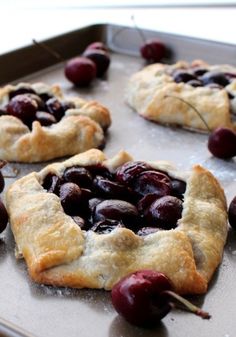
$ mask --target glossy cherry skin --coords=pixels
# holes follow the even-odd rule
[[[133,183],[133,189],[138,193],[143,196],[147,194],[157,194],[159,198],[160,197],[171,194],[171,182],[167,175],[163,174],[163,173],[152,170],[143,172],[139,175],[138,175]]]
[[[74,167],[67,168],[64,172],[63,177],[67,182],[72,182],[76,184],[81,187],[85,187],[86,188],[91,186],[92,184],[92,177],[89,171],[83,167],[74,166]]]
[[[22,87],[18,89],[14,90],[9,93],[9,98],[10,100],[14,97],[18,95],[26,94],[30,93],[31,94],[36,94],[36,92],[29,86],[25,86],[23,87]]]
[[[168,229],[175,228],[177,225],[177,221],[181,218],[182,210],[183,209],[181,200],[175,197],[171,196],[168,195],[158,199],[152,203],[148,211],[146,218],[147,221],[150,226],[159,227],[164,229]]]
[[[110,64],[110,59],[109,55],[105,51],[96,49],[87,49],[83,54],[83,56],[93,61],[96,65],[96,76],[98,77],[102,77],[106,72]]]
[[[110,198],[117,199],[123,199],[127,200],[127,199],[131,198],[131,196],[128,189],[123,185],[113,181],[111,181],[101,176],[96,176],[94,180],[93,181],[93,186],[98,195],[102,197],[112,199]]]
[[[53,115],[57,121],[60,121],[63,116],[64,116],[65,112],[65,110],[62,103],[55,97],[51,98],[46,102],[46,105],[47,111]]]
[[[185,70],[179,69],[181,70],[176,70],[173,75],[173,78],[176,83],[180,83],[183,82],[185,83],[193,80],[197,80],[196,76],[195,76],[189,72]]]
[[[213,72],[213,71],[211,72],[206,72],[201,78],[202,82],[206,85],[206,84],[210,84],[212,83],[217,84],[223,87],[224,87],[230,83],[228,79],[227,78],[224,73],[217,72]]]
[[[111,200],[105,200],[99,203],[94,210],[94,222],[102,221],[108,219],[113,220],[117,220],[122,221],[125,226],[131,229],[135,229],[136,227],[139,223],[139,215],[137,210],[135,206],[125,201],[121,200],[109,199]]]
[[[86,50],[101,50],[107,52],[108,52],[108,49],[104,43],[99,41],[95,41],[97,42],[94,42],[90,44],[86,47]]]
[[[116,179],[121,183],[125,184],[130,185],[136,176],[145,171],[153,169],[151,167],[151,166],[144,162],[140,161],[130,161],[126,163],[118,168],[116,172]]]
[[[165,56],[166,52],[166,48],[165,44],[161,41],[157,39],[151,39],[149,40],[148,40],[141,46],[140,51],[142,57],[149,62],[158,62]]]
[[[236,156],[236,133],[232,130],[228,128],[223,127],[219,127],[210,134],[208,141],[208,148],[211,153],[216,157],[223,159],[228,159],[233,157]]]
[[[178,198],[183,198],[183,196],[186,190],[186,182],[182,180],[176,179],[171,179],[171,193],[172,195],[177,197]]]
[[[138,326],[145,327],[156,325],[164,317],[168,314],[171,309],[171,307],[164,292],[172,289],[172,286],[168,278],[163,274],[159,272],[150,270],[142,270],[133,273],[120,280],[112,289],[111,296],[113,305],[117,312],[130,323]]]
[[[48,193],[53,193],[57,195],[59,194],[59,191],[61,183],[61,179],[57,176],[51,173],[49,173],[44,179],[42,186],[46,189]]]
[[[228,212],[228,216],[229,222],[232,228],[235,229],[236,229],[236,197],[234,197],[231,202],[229,206]]]
[[[8,214],[6,209],[1,199],[0,200],[0,233],[4,231],[7,225],[8,221]]]
[[[36,101],[27,95],[26,94],[22,95],[18,95],[12,98],[9,102],[7,106],[7,113],[18,118],[24,122],[25,124],[30,125],[35,118],[36,112],[38,108],[38,105]]]
[[[5,183],[4,178],[0,170],[0,194],[2,192],[5,186]]]
[[[73,183],[68,183],[61,184],[59,196],[60,194],[61,203],[65,212],[70,215],[78,215],[82,212],[81,211],[82,192],[79,186]]]
[[[65,66],[65,75],[69,81],[70,81],[77,86],[86,86],[90,84],[92,80],[96,77],[97,72],[95,63],[89,59],[84,57],[77,57],[68,61]]]
[[[37,121],[43,126],[49,126],[53,124],[57,123],[57,121],[55,117],[51,114],[47,112],[43,111],[37,111],[35,116]]]

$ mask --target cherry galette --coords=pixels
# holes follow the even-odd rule
[[[210,65],[205,62],[199,60],[195,60],[190,64],[186,62],[180,61],[172,65],[157,63],[146,67],[131,77],[127,90],[126,96],[128,104],[142,116],[147,119],[161,124],[174,125],[180,126],[198,131],[209,131],[221,126],[232,128],[236,127],[235,121],[236,109],[236,68],[229,65]]]
[[[17,252],[25,258],[31,276],[36,282],[61,286],[111,289],[113,285],[126,275],[137,270],[150,269],[160,271],[169,277],[178,293],[204,293],[207,289],[207,285],[215,269],[220,263],[227,232],[227,213],[224,193],[219,184],[210,172],[198,165],[194,166],[189,173],[180,172],[166,162],[150,161],[152,162],[133,161],[129,154],[123,151],[110,159],[106,159],[104,153],[98,150],[92,149],[60,163],[51,164],[38,173],[32,173],[20,179],[11,186],[7,193],[7,206],[9,211],[10,221],[17,245]]]
[[[102,105],[94,101],[87,101],[77,97],[72,98],[64,97],[59,86],[51,86],[41,83],[30,84],[28,83],[21,83],[15,86],[8,85],[0,89],[0,157],[6,160],[13,161],[32,162],[43,161],[55,158],[78,153],[96,147],[101,147],[104,143],[104,132],[109,126],[111,122],[109,111]]]

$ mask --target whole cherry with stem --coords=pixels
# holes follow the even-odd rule
[[[166,48],[165,44],[159,39],[155,38],[151,39],[147,39],[144,34],[142,30],[138,27],[135,21],[134,16],[131,17],[135,28],[139,34],[143,42],[143,43],[140,48],[140,53],[143,58],[147,61],[151,63],[158,62],[162,60],[166,54],[167,49]]]
[[[225,127],[219,127],[214,130],[211,133],[211,130],[208,125],[206,121],[198,110],[190,103],[180,97],[173,95],[165,95],[165,98],[169,98],[168,97],[177,99],[183,102],[193,109],[202,121],[210,134],[208,140],[208,148],[209,150],[215,157],[223,159],[229,159],[235,156],[236,156],[236,133],[232,129]]]
[[[175,307],[180,306],[186,310],[205,319],[210,319],[210,314],[197,307],[173,291],[173,287],[168,277],[164,274],[160,272],[152,270],[140,270],[123,277],[112,289],[111,296],[113,305],[117,312],[130,323],[142,327],[146,327],[155,325],[171,311]]]

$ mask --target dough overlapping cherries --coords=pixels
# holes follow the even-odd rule
[[[183,195],[186,188],[186,184],[183,180],[172,179],[167,173],[156,170],[147,163],[139,161],[128,162],[118,168],[115,173],[111,173],[108,169],[100,164],[86,167],[74,166],[67,168],[61,177],[49,173],[44,179],[43,186],[48,192],[57,194],[60,198],[62,206],[66,214],[70,215],[79,226],[84,230],[91,230],[97,233],[102,234],[108,233],[118,227],[125,227],[130,229],[140,236],[144,236],[162,229],[171,229],[176,227],[182,213],[182,205]]]

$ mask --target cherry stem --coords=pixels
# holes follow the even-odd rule
[[[135,21],[134,14],[133,16],[132,14],[131,19],[133,22],[134,28],[136,29],[140,36],[143,42],[146,43],[146,39],[147,40],[143,32],[137,25]]]
[[[32,41],[36,46],[40,47],[40,48],[45,50],[55,58],[60,61],[63,62],[65,62],[65,60],[61,55],[46,44],[42,42],[39,42],[34,39]]]
[[[163,97],[165,98],[169,98],[167,97],[175,98],[183,102],[193,109],[197,114],[204,124],[209,132],[211,132],[211,131],[207,123],[203,117],[202,116],[200,112],[190,103],[180,97],[172,95],[168,95],[168,94]]]
[[[200,308],[196,306],[181,296],[171,291],[167,290],[163,292],[168,295],[172,298],[173,298],[183,305],[184,309],[193,313],[198,316],[199,316],[204,319],[210,319],[211,317],[211,316],[208,312],[204,311]]]

